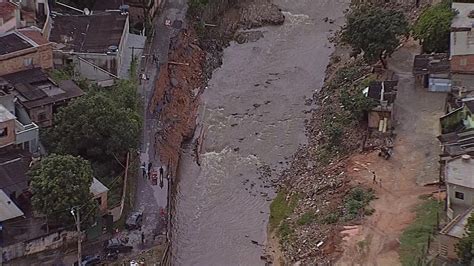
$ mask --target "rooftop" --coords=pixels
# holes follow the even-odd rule
[[[34,47],[34,42],[33,42],[24,36],[21,35],[16,32],[8,32],[8,33],[1,35],[0,36],[0,55],[3,55],[18,51],[29,48]]]
[[[379,101],[383,100],[384,101],[388,101],[389,103],[393,103],[396,97],[397,92],[395,88],[397,86],[398,82],[399,81],[375,81],[371,82],[368,88],[368,92],[367,96],[376,100]],[[383,92],[383,98],[382,96],[381,98],[382,94]]]
[[[474,160],[468,155],[463,155],[462,157],[458,157],[448,161],[446,164],[446,182],[449,184],[457,185],[469,188],[474,188],[474,180],[473,176],[474,170]],[[466,158],[463,157],[466,156]]]
[[[18,32],[19,32],[34,42],[38,45],[41,45],[49,43],[49,41],[45,38],[43,36],[40,29],[35,27],[31,27],[27,28],[19,29]]]
[[[93,178],[93,181],[90,187],[90,190],[93,195],[96,196],[108,191],[109,189],[98,180],[95,178]]]
[[[474,3],[467,3],[453,2],[452,4],[452,8],[455,9],[458,13],[453,19],[451,24],[451,28],[457,29],[460,30],[469,30],[472,28],[474,21],[474,17],[469,15],[472,13],[470,12],[474,10]]]
[[[2,18],[4,22],[5,22],[15,17],[15,13],[16,7],[15,5],[9,2],[0,2],[0,18]]]
[[[28,186],[28,181],[29,179],[26,173],[27,173],[32,156],[31,154],[25,151],[19,151],[11,150],[13,151],[4,152],[0,153],[0,188],[9,194],[13,192],[22,193]]]
[[[3,122],[16,119],[16,117],[12,114],[11,114],[9,110],[7,110],[1,103],[0,105],[0,122]]]
[[[416,55],[414,59],[413,73],[416,75],[421,74],[438,74],[449,73],[450,69],[450,63],[448,54],[444,53],[438,54],[426,54]]]
[[[4,191],[0,189],[0,222],[1,222],[12,219],[18,217],[25,215],[7,195]]]
[[[126,26],[127,16],[120,15],[120,12],[103,12],[88,16],[82,15],[68,15],[56,16],[53,22],[53,26],[51,31],[50,40],[54,42],[63,45],[58,45],[58,49],[83,53],[107,53],[111,47],[119,47],[123,32]]]
[[[55,83],[42,68],[35,68],[6,75],[3,76],[4,79],[11,83],[19,94],[17,96],[22,104],[29,109],[40,106],[51,104],[78,97],[83,95],[84,93],[72,80],[66,80]]]
[[[444,234],[458,238],[462,238],[464,235],[465,231],[465,227],[467,223],[469,218],[473,212],[473,208],[470,208],[463,213],[459,215],[455,218],[449,223],[441,230],[441,234]]]

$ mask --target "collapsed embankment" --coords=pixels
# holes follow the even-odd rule
[[[189,29],[180,31],[177,37],[171,40],[168,64],[161,66],[160,73],[156,81],[154,94],[151,100],[149,113],[158,112],[160,116],[156,125],[158,130],[154,137],[154,142],[157,149],[157,154],[164,164],[168,163],[171,167],[170,171],[174,174],[179,161],[182,143],[193,136],[195,125],[196,115],[199,104],[199,96],[204,86],[204,78],[202,68],[205,61],[205,54],[196,41],[196,35],[194,29]]]

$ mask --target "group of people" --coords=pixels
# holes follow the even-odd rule
[[[152,168],[153,166],[151,162],[148,163],[148,166],[144,161],[141,166],[142,171],[142,175],[144,179],[148,178],[149,180],[151,177],[150,173],[151,175]],[[164,170],[163,166],[160,166],[159,171],[160,185],[161,189],[163,186]]]

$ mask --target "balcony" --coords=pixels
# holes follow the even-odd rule
[[[31,152],[36,152],[38,148],[39,138],[39,128],[36,124],[32,122],[28,124],[25,125],[20,122],[21,121],[15,120],[15,144],[24,146],[23,147],[23,148],[28,150]]]

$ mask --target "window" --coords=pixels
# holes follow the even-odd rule
[[[459,199],[464,200],[464,193],[455,191],[455,198]]]
[[[39,121],[43,121],[46,120],[46,113],[44,112],[42,112],[38,114],[38,119]]]
[[[466,66],[467,64],[467,59],[465,58],[461,58],[460,61],[460,65],[462,66]]]
[[[32,66],[33,62],[32,58],[28,58],[24,59],[24,66]]]
[[[8,135],[8,131],[7,128],[0,128],[0,137],[6,137]]]

